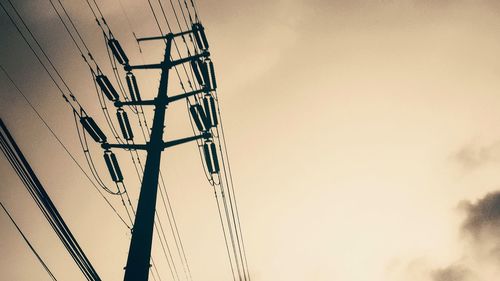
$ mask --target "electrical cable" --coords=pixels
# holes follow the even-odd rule
[[[141,128],[141,131],[143,134],[144,139],[147,140],[146,135],[143,128],[140,119],[140,115],[139,118],[139,124]],[[99,7],[97,3],[94,0],[94,3],[96,6],[103,21],[104,23],[105,21],[105,20]],[[141,114],[144,120],[145,125],[147,128],[147,122],[145,118],[144,113],[141,106]],[[87,0],[87,3],[93,12],[93,13],[96,18],[96,15],[91,6],[89,2]],[[136,163],[132,156],[133,163],[135,167],[137,174],[137,168]],[[165,242],[167,242],[164,232],[162,232]],[[111,32],[110,28],[108,25],[107,27],[110,34]],[[137,156],[138,163],[140,164],[140,158]],[[177,244],[177,239],[175,236],[174,238]],[[113,68],[116,69],[115,65],[113,65]],[[169,216],[169,221],[171,224],[170,218]],[[175,270],[175,263],[174,265],[174,272]],[[167,243],[167,248],[169,248],[168,245]],[[138,174],[139,178],[141,177]],[[97,17],[96,20],[98,22]],[[161,223],[161,221],[158,222]]]
[[[220,125],[221,131],[223,133],[220,135],[218,127],[214,129],[216,129],[217,133],[213,139],[217,139],[218,145],[221,152],[221,157],[224,171],[223,175],[225,179],[228,195],[230,203],[231,213],[233,223],[236,234],[240,256],[245,273],[245,281],[248,275],[248,280],[250,280],[250,276],[248,268],[248,265],[241,226],[234,188],[234,183],[230,166],[227,149],[227,144],[225,138],[223,126],[222,121],[222,117],[220,113],[220,106],[217,97],[217,92],[218,91],[214,90],[216,104],[217,104],[217,114],[219,115]],[[196,13],[197,13],[194,2],[191,1],[192,6]],[[189,14],[189,9],[186,5],[186,8]],[[222,134],[222,136],[222,141],[219,139]],[[194,131],[194,126],[191,124],[191,125]],[[194,48],[196,46],[193,41]],[[212,180],[211,182],[213,185],[214,183]],[[227,161],[227,167],[225,166]],[[229,182],[228,179],[228,174],[229,176]],[[184,3],[187,4],[185,0]],[[186,25],[188,23],[185,21]],[[221,187],[223,191],[223,187],[221,186]],[[219,175],[220,178],[220,172]]]
[[[10,220],[17,230],[20,235],[21,235],[23,239],[42,266],[47,273],[51,278],[52,280],[57,281],[56,277],[54,275],[45,262],[34,248],[31,243],[20,228],[19,227],[13,218],[4,205],[0,201],[0,205]]]
[[[237,221],[240,234],[241,238],[241,242],[243,250],[245,264],[247,272],[248,279],[250,280],[250,275],[249,271],[247,258],[243,235],[243,231],[241,229],[241,223],[239,215],[238,207],[237,203],[236,196],[234,189],[234,185],[229,158],[227,145],[224,133],[224,128],[222,122],[222,117],[220,111],[219,103],[217,103],[217,108],[220,122],[220,126],[222,134],[222,139],[224,147],[224,152],[227,164],[229,174],[230,182],[230,186],[233,198],[237,217]],[[221,157],[224,158],[222,151],[222,147],[221,150]]]
[[[0,5],[16,29],[30,49],[51,79],[61,93],[63,98],[69,105],[74,110],[80,106],[78,102],[75,97],[69,89],[69,87],[67,87],[69,91],[69,95],[73,101],[77,103],[78,106],[73,105],[70,100],[56,80],[52,74],[43,62],[40,57],[29,42],[28,40],[20,29],[18,25],[14,20],[10,13],[9,13],[4,5],[0,1]],[[42,53],[52,67],[55,71],[58,77],[62,80],[64,85],[68,86],[67,85],[51,61],[41,47],[36,38],[32,37],[39,48],[41,49]],[[14,10],[23,23],[24,22],[15,8],[9,0],[8,0],[11,6]],[[30,34],[32,34],[28,27],[24,25]]]
[[[77,265],[88,280],[101,280],[93,267],[81,248],[48,195],[14,140],[1,120],[0,121],[0,127],[2,132],[0,135],[0,140],[3,150],[10,152],[5,154],[11,164],[15,163],[17,164],[12,166],[20,177],[27,189],[42,213],[45,217]]]
[[[233,280],[237,281],[236,280],[236,278],[233,263],[230,252],[229,248],[229,244],[227,239],[226,230],[225,225],[224,227],[223,217],[222,215],[216,188],[214,185],[214,190],[215,200],[217,204],[217,207],[220,221],[222,229],[225,242],[225,244],[232,273]],[[241,280],[241,276],[239,276],[240,281]]]
[[[16,92],[22,96],[29,106],[35,113],[38,118],[44,125],[48,129],[50,133],[57,141],[66,153],[76,165],[79,169],[85,176],[94,188],[105,201],[106,203],[112,210],[119,219],[129,228],[130,228],[125,221],[121,216],[116,209],[111,203],[104,195],[88,174],[83,168],[72,154],[67,147],[57,135],[51,127],[45,120],[24,93],[18,86],[10,75],[4,67],[0,63],[0,68],[16,90]]]

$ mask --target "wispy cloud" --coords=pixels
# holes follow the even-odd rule
[[[454,159],[462,166],[467,169],[474,169],[493,162],[500,162],[500,140],[491,144],[480,146],[482,145],[469,144],[463,147],[454,155]]]
[[[458,264],[454,264],[444,268],[435,270],[431,272],[431,277],[433,281],[471,281],[475,280],[472,272],[468,268]]]

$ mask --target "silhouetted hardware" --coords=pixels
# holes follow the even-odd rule
[[[127,261],[124,280],[129,281],[148,280],[154,223],[156,197],[158,188],[161,154],[164,149],[181,144],[200,139],[208,140],[212,137],[210,133],[206,131],[199,135],[164,142],[163,137],[166,106],[169,102],[183,99],[193,95],[205,92],[205,88],[171,97],[167,95],[169,70],[179,64],[188,63],[194,60],[206,59],[210,54],[206,51],[175,60],[171,60],[171,48],[175,34],[170,33],[162,37],[166,44],[163,60],[159,63],[130,66],[127,62],[123,67],[127,74],[127,83],[131,96],[132,101],[120,101],[118,96],[114,97],[111,85],[104,79],[100,80],[102,87],[109,95],[116,106],[120,107],[124,105],[154,105],[154,114],[151,129],[150,141],[144,144],[126,143],[111,144],[102,142],[101,147],[106,150],[104,157],[113,181],[120,182],[123,178],[115,156],[111,153],[110,148],[146,150],[147,154],[144,169],[134,225]],[[135,77],[130,73],[132,69],[161,69],[161,74],[157,97],[152,100],[141,101]],[[124,111],[120,108],[116,113],[125,139],[131,140],[133,136],[129,121]],[[199,119],[201,130],[205,126],[208,131],[210,127],[210,118],[206,116],[205,112],[202,107],[198,104],[194,112]],[[116,53],[121,57],[118,45],[113,43]],[[159,37],[138,39],[138,41],[160,39]],[[218,167],[218,162],[210,169],[215,171],[213,167]],[[126,61],[122,56],[122,62]],[[186,34],[192,31],[181,33]]]
[[[192,68],[197,81],[199,84],[204,86],[207,91],[215,90],[217,86],[214,69],[213,63],[209,60],[203,61],[199,59],[195,60],[192,60],[191,63]]]
[[[134,74],[130,72],[128,72],[126,77],[126,81],[132,101],[141,101],[141,98],[140,93],[136,79]]]
[[[195,40],[199,49],[204,50],[210,49],[209,48],[209,46],[207,38],[205,34],[204,28],[201,23],[194,23],[192,27],[193,32],[195,37]]]
[[[210,88],[211,81],[210,80],[211,75],[209,73],[209,68],[208,63],[209,62],[205,61],[200,65],[200,68],[203,80],[204,83],[202,84],[208,88]]]
[[[102,91],[110,101],[116,101],[120,98],[117,92],[109,80],[105,75],[97,75],[96,77],[96,81]]]
[[[210,129],[211,127],[211,123],[209,115],[205,112],[204,108],[199,104],[195,104],[189,107],[189,109],[196,126],[197,127],[199,131],[206,131]]]
[[[169,61],[168,63],[168,67],[174,67],[174,66],[189,62],[200,58],[205,58],[210,56],[210,54],[208,51],[204,51],[204,52],[184,58],[179,59],[171,61]],[[151,64],[137,65],[125,65],[124,68],[125,71],[130,71],[134,69],[162,69],[166,66],[162,65],[168,62],[162,63]]]
[[[188,97],[202,93],[206,93],[208,90],[204,87],[201,89],[197,90],[188,92],[181,94],[176,95],[167,97],[167,99],[159,100],[156,99],[152,100],[129,101],[115,101],[114,105],[117,107],[129,106],[132,105],[132,106],[137,105],[149,106],[154,105],[152,106],[160,105],[160,103],[164,106],[168,105],[171,102],[182,100]]]
[[[202,72],[202,68],[204,68],[204,65],[202,61],[198,59],[196,60],[192,60],[191,63],[192,68],[198,83],[201,85],[204,85],[204,81],[201,72]]]
[[[209,49],[208,48],[208,41],[205,34],[204,29],[204,28],[200,23],[196,23],[192,25],[192,29],[187,31],[183,31],[178,33],[169,33],[161,36],[145,37],[137,38],[136,36],[136,41],[138,42],[154,40],[165,40],[174,39],[174,38],[192,33],[195,35],[195,39],[197,42],[198,47],[203,50]],[[199,39],[199,44],[198,42]]]
[[[163,142],[159,146],[161,150],[192,141],[200,139],[209,140],[213,135],[209,132],[203,132],[202,134],[184,138]],[[114,144],[104,143],[100,146],[104,149],[108,150],[112,148],[117,148],[129,150],[148,150],[150,144]]]
[[[114,153],[110,151],[105,151],[104,156],[105,161],[108,169],[110,173],[112,180],[117,183],[123,181],[123,176],[121,171],[116,157]]]
[[[80,122],[89,135],[97,142],[102,144],[106,142],[107,141],[107,137],[105,135],[92,118],[88,116],[85,116],[80,118]]]
[[[210,60],[208,63],[209,70],[211,75],[211,90],[216,90],[217,88],[216,78],[215,73],[213,62]]]
[[[208,143],[204,143],[203,147],[205,158],[206,163],[208,171],[212,174],[218,173],[220,171],[216,148],[215,144],[213,142],[209,144]]]
[[[108,41],[108,45],[110,48],[113,54],[117,60],[121,65],[127,65],[129,62],[128,58],[125,53],[120,44],[116,39],[109,39]]]
[[[121,108],[117,110],[117,116],[119,123],[120,128],[122,132],[124,139],[129,140],[129,141],[133,139],[134,135],[126,112]]]
[[[213,97],[209,95],[205,95],[204,99],[203,100],[204,108],[207,118],[209,118],[211,127],[215,127],[218,125],[218,121],[216,107],[215,101]]]

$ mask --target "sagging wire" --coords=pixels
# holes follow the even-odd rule
[[[85,132],[83,126],[79,124],[79,121],[82,116],[87,116],[85,112],[82,108],[80,115],[77,111],[73,111],[74,120],[77,131],[79,141],[84,154],[88,165],[94,178],[101,188],[110,194],[115,195],[119,195],[124,194],[118,189],[117,191],[113,191],[105,185],[103,181],[99,175],[96,168],[91,154],[89,148]]]
[[[125,221],[117,211],[115,207],[111,203],[104,195],[101,191],[97,185],[79,163],[66,146],[57,135],[54,131],[45,120],[27,97],[21,90],[12,78],[4,67],[1,64],[0,67],[6,76],[18,92],[24,99],[49,131],[61,146],[63,149],[73,161],[95,189],[122,222],[128,227],[129,227]]]

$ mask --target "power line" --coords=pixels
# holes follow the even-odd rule
[[[192,279],[188,261],[185,252],[179,232],[173,211],[169,199],[168,194],[165,187],[165,183],[163,179],[162,173],[160,171],[160,176],[162,187],[160,190],[160,194],[163,205],[166,212],[170,227],[176,247],[178,253],[181,259],[181,262],[183,266],[184,272],[189,279]],[[141,130],[143,133],[144,139],[147,140],[143,130],[141,125]],[[161,33],[162,32],[161,27],[160,28],[159,23],[156,18],[156,20]],[[161,227],[161,221],[159,215],[157,217]],[[163,237],[166,242],[166,237],[162,230]],[[164,14],[163,7],[161,7]],[[155,18],[157,16],[154,14]],[[152,5],[149,6],[152,8]]]
[[[42,266],[47,273],[51,278],[52,280],[57,281],[56,277],[54,275],[48,267],[47,265],[38,253],[34,248],[28,239],[19,227],[8,211],[2,203],[0,201],[0,205],[10,220],[24,240],[30,249]]]
[[[217,113],[219,116],[220,123],[219,124],[222,134],[219,134],[219,127],[215,127],[217,134],[215,135],[221,152],[223,172],[218,173],[220,179],[221,179],[221,173],[225,181],[229,200],[231,215],[238,247],[238,251],[242,264],[245,280],[250,280],[250,276],[249,272],[245,246],[241,229],[241,225],[234,187],[234,182],[228,156],[227,147],[219,104],[217,97],[217,89],[213,90],[217,107]],[[224,187],[221,181],[218,183],[212,182],[215,184],[220,185],[223,200],[225,199],[224,192]],[[230,219],[228,217],[228,230],[231,235],[232,229],[230,223],[229,224]],[[192,6],[196,13],[197,13],[194,2],[191,1]],[[185,0],[186,8],[188,12],[190,11]],[[194,128],[191,122],[193,129],[194,132]],[[195,47],[194,42],[192,42]],[[199,18],[197,18],[198,22]],[[227,212],[226,207],[225,210]]]
[[[0,143],[5,155],[21,179],[40,210],[47,220],[85,277],[91,281],[99,281],[101,280],[94,268],[79,245],[77,241],[71,232],[34,172],[1,119],[0,119]]]
[[[235,277],[235,272],[233,266],[233,258],[238,274],[240,280],[250,281],[250,277],[244,242],[241,228],[241,224],[234,189],[234,184],[228,157],[227,146],[222,125],[220,121],[221,135],[217,124],[205,130],[201,133],[211,133],[210,140],[205,139],[205,145],[201,138],[195,138],[191,140],[197,140],[201,160],[204,166],[203,157],[201,149],[207,147],[207,140],[212,145],[212,157],[215,157],[213,161],[217,162],[214,145],[216,143],[221,154],[222,158],[222,172],[218,167],[215,173],[207,163],[208,174],[205,172],[209,181],[214,187],[220,218],[233,277]],[[194,51],[196,59],[203,58],[200,62],[207,66],[210,62],[211,71],[213,76],[213,65],[209,58],[208,47],[208,43],[203,43],[205,47],[201,46],[199,35],[195,34],[197,40],[197,44],[194,43],[191,33],[203,31],[203,27],[201,26],[196,6],[193,0],[190,0],[191,8],[188,5],[187,0],[183,0],[187,15],[192,26],[192,32],[182,32],[181,19],[177,13],[176,9],[172,0],[169,0],[178,26],[181,31],[180,35],[186,47],[188,56],[190,57],[191,50],[184,35],[188,35]],[[69,92],[72,99],[78,106],[79,110],[68,100],[64,92],[56,80],[31,45],[3,5],[2,7],[23,38],[44,68],[58,88],[67,102],[72,106],[76,123],[78,123],[77,117],[87,116],[85,112],[71,92],[71,90],[52,63],[26,24],[12,4],[11,0],[8,0],[10,4],[33,39],[36,43],[56,74]],[[219,106],[216,89],[206,90],[207,85],[201,85],[199,72],[196,80],[193,66],[191,65],[189,74],[183,63],[180,63],[182,67],[189,86],[192,90],[196,89],[195,94],[188,94],[184,86],[183,80],[177,68],[177,64],[172,65],[177,75],[181,87],[186,98],[188,108],[192,106],[189,96],[193,96],[195,102],[194,106],[200,106],[202,98],[202,92],[205,92],[205,100],[207,96],[214,97],[217,111],[214,116],[218,115],[220,120],[221,119]],[[160,190],[161,199],[167,216],[172,234],[187,279],[192,279],[185,252],[177,226],[169,197],[165,185],[161,171],[159,166],[158,173],[162,184]],[[91,70],[93,74],[100,71],[99,67],[93,59],[89,49],[68,13],[60,0],[57,0],[72,27],[76,33],[75,36],[55,6],[52,0],[49,0],[51,4],[72,40],[78,50]],[[137,165],[141,166],[141,170],[143,170],[137,150],[142,145],[136,145],[132,139],[128,139],[125,135],[126,143],[121,140],[109,116],[103,94],[105,90],[98,91],[97,86],[94,81],[98,95],[101,108],[104,112],[107,123],[119,145],[110,146],[104,139],[103,147],[106,147],[106,153],[111,153],[108,149],[111,147],[133,147],[130,150],[130,155],[139,178],[142,183]],[[149,130],[141,103],[127,102],[127,97],[117,67],[117,58],[119,63],[125,66],[128,80],[131,68],[128,64],[128,58],[124,65],[116,55],[116,50],[112,50],[116,58],[111,56],[109,47],[107,49],[109,58],[116,79],[119,85],[126,102],[122,104],[130,105],[133,112],[137,115],[142,134],[147,143],[147,138],[141,120],[141,115],[145,126]],[[102,30],[105,38],[109,42],[115,40],[98,4],[93,0],[97,13],[92,6],[89,0],[86,0],[95,18],[97,23]],[[157,219],[160,227],[156,227],[156,223],[153,224],[159,237],[160,241],[163,246],[162,237],[167,245],[168,252],[162,247],[169,266],[171,261],[177,280],[179,277],[175,265],[160,218],[156,210],[154,215]],[[97,170],[93,164],[84,133],[80,141],[91,170],[96,180],[103,188],[109,192],[98,175]],[[125,209],[131,221],[132,220],[122,194],[126,196],[130,207],[133,213],[135,213],[125,186],[123,180],[115,181],[118,190],[115,194],[120,195]],[[164,8],[160,0],[157,0],[170,33],[166,38],[173,37],[172,30]],[[149,5],[160,33],[165,36],[158,19],[152,4],[150,0],[148,0]],[[225,219],[227,227],[224,224],[217,194],[217,190],[219,190],[224,207]],[[189,28],[186,16],[180,0],[177,1],[185,24]],[[180,61],[182,56],[176,40],[171,39],[170,43],[174,43]],[[83,49],[85,49],[90,60],[94,62],[96,66],[95,70],[91,67],[84,54]],[[228,241],[226,235],[226,230],[230,237],[233,252],[233,256],[230,254]],[[198,54],[198,48],[207,54],[203,57]],[[196,133],[191,116],[190,123],[194,133]],[[133,34],[135,35],[130,21],[127,16],[128,22]],[[137,157],[136,163],[132,150],[134,150]],[[190,10],[194,10],[194,22]],[[169,51],[169,53],[170,62],[174,60]],[[77,42],[77,38],[81,41],[83,47]],[[205,160],[212,161],[208,157],[206,153]],[[123,186],[123,194],[120,190],[120,186]],[[203,91],[197,90],[203,87]],[[217,175],[217,181],[213,178]],[[154,267],[157,274],[158,273],[155,265]],[[165,192],[165,197],[163,194],[163,189]],[[168,40],[165,40],[168,46]],[[123,112],[120,105],[120,111]],[[154,279],[154,274],[151,273]],[[107,31],[103,28],[106,27]]]
[[[87,173],[72,154],[67,147],[61,140],[54,131],[51,127],[41,115],[24,93],[18,86],[10,75],[4,67],[0,63],[0,68],[5,75],[16,90],[17,93],[22,96],[29,106],[34,112],[38,118],[44,125],[50,133],[57,141],[62,148],[88,180],[95,189],[106,203],[112,210],[119,219],[128,227],[129,227],[123,218],[116,209],[111,203],[104,195]]]
[[[222,138],[224,147],[224,152],[229,174],[230,182],[230,186],[233,198],[234,198],[234,203],[236,212],[237,220],[238,227],[240,231],[241,241],[242,246],[243,250],[244,259],[247,272],[248,279],[250,280],[250,276],[247,259],[245,246],[242,232],[241,228],[241,224],[239,214],[238,208],[235,191],[234,190],[234,184],[229,159],[227,146],[225,137],[224,132],[224,128],[222,122],[222,116],[220,119],[220,125],[222,134]],[[221,115],[220,110],[219,103],[217,103],[217,110],[220,117]],[[222,147],[221,150],[222,152]]]
[[[0,5],[16,29],[30,49],[51,79],[61,93],[63,98],[70,106],[73,110],[77,110],[77,106],[73,105],[65,93],[52,74],[43,62],[38,54],[20,29],[18,25],[2,3],[0,1]],[[41,47],[37,40],[33,35],[29,29],[24,23],[23,19],[22,19],[10,0],[8,0],[9,3],[23,23],[24,26],[28,31],[32,37],[39,48],[41,49],[42,53],[51,66],[55,71],[57,75],[63,82],[63,83],[69,91],[69,95],[72,99],[74,101],[79,105],[76,99],[62,77],[54,66],[53,64]]]
[[[163,251],[168,263],[169,261],[169,256],[172,263],[173,271],[175,271],[177,277],[178,276],[174,261],[172,258],[168,244],[167,239],[162,227],[160,218],[161,217],[157,216],[158,222],[160,225],[160,232],[158,232]],[[174,240],[176,244],[176,248],[179,249],[178,241],[179,239],[175,235],[167,208],[164,201],[165,210],[167,211],[167,215],[172,232],[174,235]],[[105,32],[97,19],[97,15],[89,1],[86,1],[88,5],[95,17],[97,22],[105,34]],[[145,141],[147,141],[146,135],[142,126],[139,113],[138,111],[134,112],[138,115],[139,119],[139,124]],[[106,22],[98,4],[94,0],[94,3],[101,18],[104,23]],[[147,128],[147,122],[144,115],[144,111],[142,110],[142,106],[140,106],[140,112],[144,120],[144,123]],[[132,160],[137,173],[139,172],[136,161],[135,162],[134,158],[131,153]],[[111,34],[111,28],[106,24],[109,33]],[[165,241],[167,249],[165,251],[165,246],[161,238]],[[137,156],[138,164],[140,165],[140,158]],[[181,260],[184,268],[184,263],[181,256]],[[109,40],[108,36],[105,35],[106,39]],[[159,231],[157,226],[155,224],[155,228]],[[162,199],[164,202],[163,193],[162,193]],[[113,69],[116,69],[115,65],[113,65]],[[185,256],[183,260],[187,260]],[[141,180],[139,175],[138,174],[139,180]],[[170,264],[169,262],[169,267],[171,267]],[[175,226],[177,230],[177,226],[175,225]],[[175,220],[175,217],[172,218]],[[168,252],[168,255],[165,253]],[[142,165],[141,168],[142,171]]]

